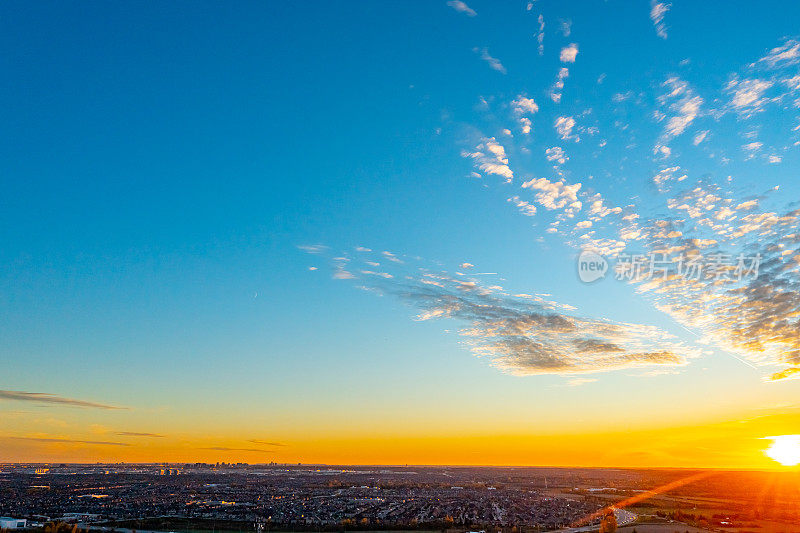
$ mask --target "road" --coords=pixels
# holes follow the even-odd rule
[[[627,510],[614,508],[614,512],[617,522],[618,527],[629,525],[636,521],[637,515],[634,513]],[[596,525],[591,526],[585,526],[574,528],[570,528],[558,530],[558,533],[588,533],[597,531],[599,527]]]

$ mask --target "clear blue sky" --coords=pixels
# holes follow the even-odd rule
[[[794,221],[775,222],[796,201],[800,112],[796,38],[800,7],[787,2],[673,2],[668,7],[648,2],[470,2],[181,3],[5,2],[0,9],[2,127],[0,150],[0,388],[130,407],[124,414],[75,407],[51,418],[38,415],[59,405],[16,399],[0,400],[0,410],[38,413],[15,421],[5,436],[56,435],[77,439],[92,427],[231,436],[237,424],[250,424],[287,441],[337,434],[391,433],[388,428],[469,428],[476,434],[579,430],[640,396],[636,411],[609,421],[615,428],[674,418],[673,406],[703,403],[702,416],[720,419],[789,400],[792,384],[769,377],[800,365],[796,343],[779,327],[795,323],[794,269],[771,285],[790,301],[746,319],[745,332],[725,326],[741,312],[718,288],[652,287],[607,279],[584,285],[576,276],[575,257],[586,246],[614,259],[610,238],[630,253],[656,250],[658,220],[678,217],[684,238],[710,239],[733,254],[763,246],[766,257],[792,261],[775,247],[794,229]],[[580,332],[568,337],[521,319],[529,316],[568,317]],[[619,356],[600,361],[578,344],[586,340],[617,344]],[[685,308],[695,300],[709,303],[710,323]],[[442,285],[422,285],[423,273],[435,271]],[[532,329],[498,332],[498,320]],[[606,333],[597,321],[609,321],[625,332]],[[762,306],[776,297],[753,292],[752,299]],[[470,294],[454,308],[440,300]],[[589,211],[598,198],[610,214]],[[451,318],[421,320],[428,311]],[[750,222],[760,226],[730,237]]]

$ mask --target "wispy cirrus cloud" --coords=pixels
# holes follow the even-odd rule
[[[659,96],[658,100],[664,110],[655,112],[657,119],[661,121],[666,120],[663,131],[654,148],[654,152],[670,154],[667,144],[674,138],[684,133],[689,126],[699,115],[703,100],[686,81],[676,76],[669,76],[662,86],[666,89],[665,93]]]
[[[165,438],[165,435],[152,433],[142,432],[138,432],[120,431],[115,434],[119,436],[134,437],[157,438]]]
[[[473,17],[478,14],[464,2],[460,0],[449,0],[447,3],[448,6],[452,8],[456,11],[464,14],[468,16]]]
[[[490,68],[503,74],[507,73],[506,69],[500,60],[490,55],[486,47],[480,49],[476,47],[473,50],[474,52],[479,54],[480,58],[488,64]]]
[[[113,446],[121,446],[126,447],[131,445],[127,443],[108,441],[96,441],[48,437],[21,437],[11,436],[10,439],[44,443],[60,443],[71,444],[90,445]]]
[[[310,245],[298,245],[297,247],[302,250],[308,253],[317,254],[327,251],[328,247],[324,245],[318,244],[314,244]]]
[[[651,0],[650,17],[656,31],[657,35],[663,39],[667,39],[668,35],[666,25],[664,21],[664,17],[671,7],[671,4],[655,1],[657,0]]]
[[[545,27],[545,23],[543,15],[539,14],[537,19],[538,25],[538,31],[536,37],[538,44],[537,49],[539,56],[543,56],[544,52],[544,38],[545,36],[544,31]]]
[[[575,387],[598,381],[597,379],[593,378],[574,378],[567,381],[567,386]]]
[[[381,294],[395,296],[417,310],[416,321],[450,320],[460,324],[459,332],[463,342],[475,355],[487,359],[491,365],[504,372],[516,375],[551,374],[581,374],[644,367],[681,367],[700,353],[657,327],[630,323],[617,323],[607,320],[584,317],[574,314],[574,307],[550,300],[541,295],[512,293],[475,277],[419,267],[392,273],[391,279],[362,275],[355,282],[360,288]]]
[[[272,441],[268,441],[256,439],[252,439],[247,441],[254,444],[269,446],[279,447],[283,447],[287,446],[287,444],[279,442]]]
[[[751,79],[740,79],[735,75],[728,83],[725,88],[725,92],[731,97],[730,105],[740,116],[749,117],[756,113],[763,111],[764,107],[773,100],[765,96],[766,91],[775,85],[772,81],[755,78]]]
[[[76,407],[115,410],[125,410],[129,408],[63,397],[51,394],[45,393],[18,391],[0,390],[0,400],[8,400],[30,402],[42,404],[64,405]]]
[[[707,130],[699,132],[694,136],[693,140],[693,144],[696,146],[702,143],[705,139],[709,132],[710,131]]]
[[[197,449],[204,450],[214,451],[237,452],[242,452],[265,453],[274,453],[270,450],[267,450],[255,448],[223,447],[225,446],[214,446],[210,447],[203,447]]]
[[[564,37],[568,37],[571,35],[571,31],[572,21],[570,20],[560,20],[559,23],[559,29]]]
[[[786,39],[782,45],[772,49],[759,59],[736,72],[731,74],[723,90],[728,99],[727,105],[720,110],[721,114],[732,110],[740,119],[750,119],[757,116],[773,104],[780,104],[785,107],[789,99],[789,107],[796,108],[800,94],[800,42],[793,39]]]
[[[783,44],[770,50],[767,54],[758,60],[756,64],[764,64],[771,68],[776,68],[797,65],[800,61],[800,42],[793,39],[787,39]]]

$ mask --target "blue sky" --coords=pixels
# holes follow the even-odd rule
[[[748,409],[786,403],[791,397],[791,377],[800,364],[794,330],[797,310],[793,240],[800,114],[796,31],[800,8],[786,3],[666,4],[643,2],[478,2],[461,2],[142,4],[6,3],[2,8],[3,116],[0,274],[0,388],[130,406],[131,412],[64,415],[70,436],[93,424],[146,427],[153,413],[168,412],[163,423],[186,433],[227,434],[236,424],[256,424],[288,439],[335,433],[388,432],[386,420],[403,427],[461,427],[469,420],[476,432],[574,430],[642,395],[638,409],[612,422],[615,428],[674,418],[674,406],[705,402],[694,418],[739,416]],[[587,247],[613,260],[618,252],[645,253],[688,239],[712,239],[702,251],[755,251],[782,262],[749,287],[748,304],[731,302],[727,286],[627,283],[608,277],[592,285],[579,282],[574,258]],[[586,338],[545,328],[497,332],[498,319],[519,328],[519,317],[566,317]],[[585,339],[615,345],[621,356],[599,361],[574,346]],[[18,422],[13,434],[55,435],[46,422]],[[739,305],[762,306],[737,329],[729,327]],[[656,234],[665,219],[682,227],[679,238]],[[19,411],[21,399],[0,402],[0,408]]]

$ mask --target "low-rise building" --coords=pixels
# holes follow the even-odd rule
[[[0,517],[0,529],[22,529],[26,527],[27,521],[26,519],[17,519],[9,517]]]

